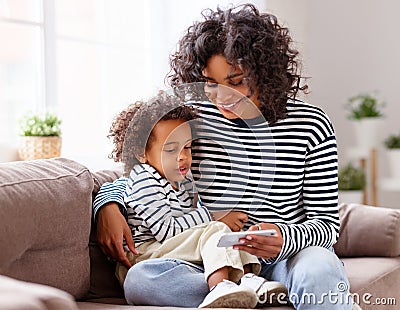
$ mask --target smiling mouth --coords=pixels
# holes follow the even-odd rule
[[[234,110],[240,102],[241,102],[247,98],[247,96],[246,98],[245,96],[241,98],[235,102],[230,104],[216,103],[218,107],[219,107],[224,110]]]

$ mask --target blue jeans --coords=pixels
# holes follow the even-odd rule
[[[310,309],[352,309],[352,304],[349,295],[349,284],[342,263],[333,252],[327,249],[315,246],[306,248],[291,258],[274,264],[262,263],[261,276],[267,279],[281,282],[288,288],[290,301],[294,304],[295,308],[303,310]],[[201,267],[180,260],[163,258],[146,260],[135,265],[128,272],[124,285],[125,296],[129,304],[140,305],[172,306],[183,307],[197,307],[203,300],[209,291],[208,286]],[[288,302],[283,299],[283,303]]]

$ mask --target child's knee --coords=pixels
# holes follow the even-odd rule
[[[225,223],[218,221],[213,221],[208,224],[209,229],[220,232],[231,232],[231,230],[228,225],[225,224]]]

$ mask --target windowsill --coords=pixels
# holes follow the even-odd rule
[[[95,172],[101,170],[112,170],[119,169],[124,165],[121,163],[117,163],[115,162],[111,159],[98,157],[91,155],[75,155],[65,156],[63,155],[61,156],[75,161],[87,167],[91,172]]]
[[[1,143],[0,144],[0,163],[1,163],[20,160],[19,159],[18,152],[18,148],[15,146],[9,144]]]
[[[75,161],[87,167],[91,172],[95,172],[101,170],[110,170],[119,169],[124,165],[121,163],[117,163],[110,159],[102,155],[97,156],[90,154],[91,155],[73,154],[63,154],[62,152],[61,156]],[[18,153],[18,147],[10,144],[0,143],[0,163],[12,162],[20,160]]]

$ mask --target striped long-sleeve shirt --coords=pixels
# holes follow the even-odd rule
[[[127,183],[124,195],[124,201],[127,206],[128,223],[131,229],[135,244],[138,245],[146,241],[155,240],[162,242],[182,232],[187,229],[203,223],[208,223],[211,219],[209,212],[198,200],[196,204],[194,185],[192,181],[188,178],[181,182],[178,189],[174,190],[170,183],[157,172],[153,167],[146,164],[140,164],[133,167]]]
[[[284,241],[283,247],[278,257],[269,261],[279,261],[292,256],[307,246],[320,246],[328,248],[336,242],[339,230],[339,223],[337,199],[337,148],[333,127],[328,117],[321,109],[307,103],[288,101],[287,106],[287,117],[270,127],[262,116],[249,120],[235,119],[231,120],[224,118],[215,106],[209,102],[197,103],[202,122],[197,126],[198,139],[193,145],[193,156],[192,173],[203,204],[211,211],[226,209],[245,212],[250,217],[246,227],[259,222],[275,223],[280,228]],[[94,205],[94,214],[104,203],[113,201],[123,205],[124,178],[111,184],[104,185],[96,198]]]

